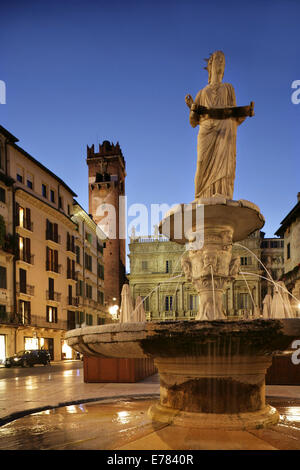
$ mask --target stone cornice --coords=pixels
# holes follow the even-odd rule
[[[75,222],[72,221],[70,217],[65,214],[61,211],[52,206],[47,202],[41,199],[35,195],[27,191],[23,188],[17,187],[16,190],[16,194],[22,191],[21,199],[26,201],[30,203],[36,207],[62,223],[66,225],[71,229],[77,231]]]

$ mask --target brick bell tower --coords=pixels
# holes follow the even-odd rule
[[[125,279],[126,273],[125,269],[126,261],[126,228],[126,218],[121,206],[124,199],[119,196],[125,196],[125,179],[126,175],[125,166],[125,161],[119,143],[115,145],[107,141],[103,141],[102,145],[99,143],[99,151],[95,152],[94,145],[87,147],[87,160],[89,179],[89,212],[93,217],[94,221],[101,224],[105,221],[106,230],[104,230],[108,237],[104,251],[104,277],[105,303],[108,308],[112,305],[118,304],[120,307],[121,297],[121,292]],[[103,204],[108,204],[114,206],[115,216],[110,212],[103,211]]]

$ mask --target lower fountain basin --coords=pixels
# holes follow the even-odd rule
[[[87,327],[69,331],[66,335],[67,344],[81,353],[101,357],[135,358],[152,357],[160,374],[160,404],[151,407],[149,411],[153,421],[171,422],[184,426],[207,428],[246,429],[266,426],[277,423],[279,416],[275,409],[266,405],[265,398],[265,375],[271,364],[273,352],[287,350],[294,338],[300,338],[300,319],[266,320],[259,319],[248,321],[185,321],[150,323],[126,323]]]

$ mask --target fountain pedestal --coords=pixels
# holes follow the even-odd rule
[[[267,405],[265,401],[265,375],[272,361],[270,357],[260,356],[232,356],[170,358],[158,358],[155,362],[160,374],[160,404],[153,405],[149,411],[151,418],[155,421],[177,424],[186,427],[209,428],[222,427],[229,429],[255,428],[278,423],[279,416],[275,409]]]
[[[160,375],[160,401],[150,408],[149,413],[154,421],[201,428],[248,429],[276,424],[278,420],[278,412],[265,403],[265,374],[270,365],[273,352],[287,349],[293,340],[300,336],[300,319],[286,319],[280,320],[222,321],[188,321],[149,323],[127,323],[85,327],[67,332],[66,337],[69,346],[82,353],[100,357],[144,358],[152,357]]]
[[[196,320],[216,320],[225,318],[223,310],[223,294],[226,284],[234,279],[238,273],[240,266],[240,258],[232,255],[232,243],[245,239],[250,234],[264,225],[264,219],[258,207],[254,204],[246,200],[234,201],[218,195],[210,198],[203,198],[186,205],[182,204],[177,206],[166,214],[159,227],[160,232],[174,242],[186,245],[186,250],[181,261],[183,270],[187,280],[193,284],[199,295],[199,309]]]

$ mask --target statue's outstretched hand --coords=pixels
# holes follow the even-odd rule
[[[188,94],[187,96],[186,94],[185,101],[186,103],[189,108],[191,108],[191,107],[194,102],[192,97],[190,97],[192,96]]]

